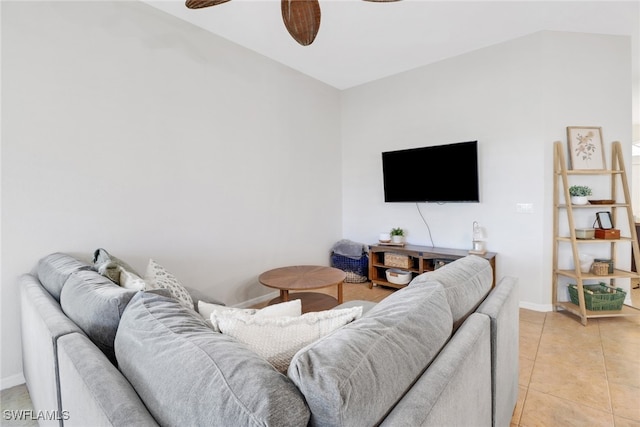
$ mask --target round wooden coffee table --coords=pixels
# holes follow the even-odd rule
[[[292,299],[301,299],[303,313],[330,309],[343,302],[343,283],[347,275],[344,271],[331,267],[307,265],[276,268],[262,273],[259,277],[259,282],[265,286],[280,290],[280,296],[270,301],[269,304],[273,304],[288,301]],[[337,285],[337,298],[323,293],[305,291],[323,288]],[[302,291],[291,294],[288,291]]]

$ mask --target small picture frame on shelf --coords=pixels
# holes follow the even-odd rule
[[[602,133],[602,127],[578,126],[569,126],[567,129],[567,135],[569,151],[569,155],[571,164],[571,169],[576,170],[602,170],[606,169]]]
[[[603,229],[613,229],[612,219],[611,216],[610,212],[606,211],[601,211],[596,213],[596,219],[598,227],[598,228]]]

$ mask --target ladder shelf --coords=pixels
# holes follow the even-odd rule
[[[586,309],[584,290],[585,280],[596,280],[615,287],[615,280],[640,278],[640,273],[615,268],[609,274],[603,275],[582,272],[579,255],[580,245],[601,244],[610,244],[609,253],[614,266],[616,265],[617,245],[623,243],[631,246],[631,253],[636,265],[640,265],[640,251],[633,217],[629,187],[622,154],[621,144],[617,141],[612,143],[612,168],[607,170],[568,170],[564,152],[564,144],[557,140],[554,145],[554,236],[552,292],[553,311],[564,310],[579,316],[582,324],[586,326],[588,318],[596,318],[640,315],[640,309],[622,304],[622,310],[594,311]],[[625,215],[628,222],[629,235],[614,239],[577,239],[574,218],[574,210],[588,209],[607,210],[611,213],[614,229],[617,214]],[[610,179],[610,200],[614,203],[600,204],[574,205],[570,203],[569,176],[603,176]],[[558,300],[559,277],[569,278],[575,281],[579,304]],[[559,269],[559,247],[567,244],[571,246],[574,269]],[[565,214],[569,229],[568,235],[560,235],[560,216]],[[618,186],[622,186],[620,194]]]

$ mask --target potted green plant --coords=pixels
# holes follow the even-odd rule
[[[592,195],[592,191],[590,187],[578,185],[574,185],[569,188],[569,193],[571,197],[571,203],[578,205],[584,205],[588,203],[588,199],[587,197]]]
[[[397,228],[392,228],[390,232],[391,238],[393,243],[403,243],[404,239],[404,231],[402,228],[396,227]]]

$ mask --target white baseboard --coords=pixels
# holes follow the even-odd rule
[[[23,384],[26,382],[22,372],[18,374],[9,377],[0,379],[0,389],[2,390],[10,388],[19,385]]]
[[[237,304],[232,307],[240,308],[247,308],[266,302],[271,300],[279,296],[279,292],[276,291],[260,297],[254,298]]]
[[[553,307],[552,304],[536,304],[528,302],[522,302],[522,300],[519,304],[520,309],[521,308],[528,309],[533,311],[544,312],[549,312],[553,311]]]

